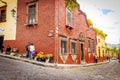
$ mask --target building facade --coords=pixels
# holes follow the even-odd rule
[[[96,34],[97,32],[97,38],[96,36],[97,40],[96,52],[99,59],[99,62],[104,62],[102,61],[106,60],[107,52],[106,54],[106,49],[107,45],[106,44],[105,39],[107,35],[102,31],[96,28],[95,27]]]
[[[13,0],[15,1],[10,0],[0,0],[0,48],[4,45],[4,41],[15,40],[16,40],[16,21],[12,16],[11,11],[14,7],[16,11],[17,7],[17,0]],[[12,1],[12,3],[11,5],[11,1]]]
[[[16,17],[16,26],[17,24],[16,30],[15,39],[5,40],[4,41],[5,48],[8,44],[13,48],[13,47],[17,47],[18,48],[20,53],[25,53],[25,47],[28,42],[32,42],[35,46],[36,52],[40,52],[41,51],[45,53],[45,54],[50,53],[54,54],[54,58],[53,62],[63,64],[75,64],[86,63],[90,63],[94,62],[94,58],[96,42],[96,36],[95,31],[91,28],[90,28],[86,19],[86,15],[82,11],[77,8],[77,9],[73,11],[65,7],[65,1],[63,0],[18,0],[17,5],[16,16],[10,17],[12,18]]]

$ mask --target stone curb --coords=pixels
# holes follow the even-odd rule
[[[109,63],[108,61],[106,62],[93,63],[87,64],[62,64],[50,63],[38,62],[38,61],[26,59],[14,56],[12,56],[4,54],[1,53],[0,56],[3,57],[7,58],[21,61],[33,64],[45,67],[50,67],[58,69],[69,68],[73,68],[82,67],[86,67],[98,65]]]

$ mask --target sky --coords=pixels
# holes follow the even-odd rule
[[[88,19],[92,19],[91,20],[93,23],[93,27],[96,27],[103,31],[103,32],[107,34],[106,41],[108,43],[115,44],[119,44],[120,42],[120,4],[119,6],[120,0],[78,0],[78,2],[80,5],[80,9],[85,13],[86,13]]]

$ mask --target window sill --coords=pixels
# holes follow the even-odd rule
[[[37,24],[37,22],[33,23],[27,23],[24,25],[28,27],[31,26],[36,26]]]
[[[71,55],[78,55],[75,53],[71,53]]]
[[[61,55],[69,55],[66,53],[61,53]]]
[[[6,22],[6,20],[2,20],[1,22],[0,20],[0,23],[5,22]]]
[[[69,25],[66,25],[66,28],[69,28],[71,31],[73,28],[73,27]]]

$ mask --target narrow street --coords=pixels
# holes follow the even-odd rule
[[[113,60],[109,63],[100,65],[85,67],[70,68],[58,69],[46,67],[36,65],[25,62],[20,61],[6,58],[0,57],[0,80],[120,80],[120,63],[117,62],[117,60]]]

